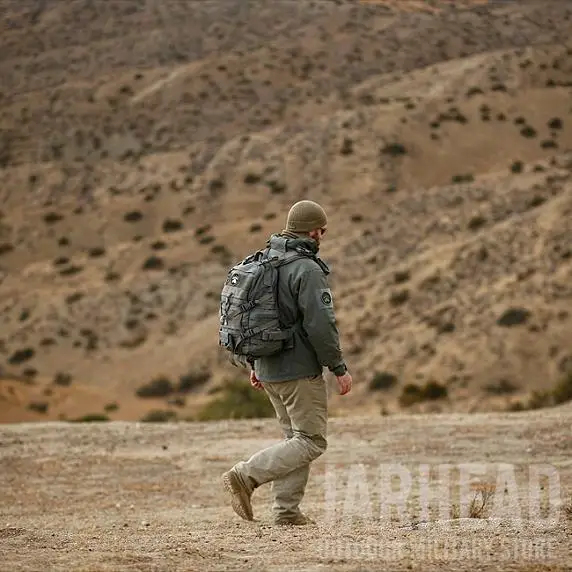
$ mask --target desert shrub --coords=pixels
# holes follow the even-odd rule
[[[228,248],[224,245],[220,244],[216,244],[211,248],[211,252],[216,255],[221,255],[225,257],[229,257],[233,255],[232,254]]]
[[[523,137],[528,138],[532,138],[536,137],[537,133],[535,129],[530,126],[526,126],[522,128],[520,132]]]
[[[392,156],[398,156],[405,155],[407,152],[405,146],[399,143],[391,143],[383,147],[381,151],[383,155],[384,154]]]
[[[75,303],[79,301],[84,297],[84,293],[80,292],[74,292],[66,297],[65,300],[66,304],[70,305]]]
[[[54,212],[49,212],[51,213],[46,213],[43,218],[45,223],[48,224],[53,224],[62,220],[63,216],[59,214]]]
[[[250,232],[252,233],[256,233],[261,231],[262,229],[262,225],[259,223],[252,223],[249,229]]]
[[[53,264],[54,266],[58,266],[66,264],[70,261],[68,257],[67,257],[62,256],[55,259],[54,258]]]
[[[219,393],[219,396],[205,406],[199,413],[196,419],[199,421],[205,421],[227,419],[245,419],[271,417],[275,416],[275,411],[265,392],[253,388],[248,384],[244,382],[232,382],[226,384]]]
[[[166,219],[163,224],[162,227],[163,232],[169,233],[181,230],[183,228],[183,224],[181,221],[174,219]]]
[[[12,354],[8,360],[8,363],[12,365],[18,365],[27,361],[33,358],[35,354],[35,350],[32,348],[22,348],[24,349],[17,350]]]
[[[28,380],[32,380],[37,376],[38,372],[39,371],[35,368],[31,367],[30,368],[26,368],[22,371],[22,375]]]
[[[189,205],[185,207],[184,207],[182,211],[182,215],[185,216],[187,216],[195,211],[195,207],[193,205]],[[187,182],[191,183],[192,182],[192,178],[190,181]]]
[[[434,381],[429,381],[423,386],[412,384],[405,385],[399,398],[400,406],[407,407],[420,402],[445,398],[448,393],[447,388],[443,385]]]
[[[558,143],[555,141],[551,139],[546,139],[548,140],[543,140],[540,144],[541,148],[546,149],[551,149],[558,148]]]
[[[511,168],[510,168],[512,173],[517,174],[522,173],[524,166],[523,162],[519,160],[512,162]]]
[[[143,270],[160,270],[164,269],[165,265],[164,261],[159,257],[153,255],[147,258],[142,267]]]
[[[215,237],[211,235],[204,235],[206,236],[201,236],[198,240],[200,244],[205,245],[211,244],[211,243],[215,241]]]
[[[374,375],[369,384],[369,389],[374,391],[379,390],[383,390],[388,389],[394,386],[397,382],[397,378],[394,374],[387,372],[375,372]]]
[[[486,219],[483,215],[479,214],[472,216],[468,222],[468,226],[467,224],[469,230],[475,231],[483,227],[486,223]]]
[[[401,406],[406,407],[418,402],[423,401],[421,388],[419,386],[412,384],[405,385],[399,398],[399,402]]]
[[[551,129],[562,129],[563,125],[562,119],[558,118],[552,118],[548,123],[548,127]]]
[[[199,227],[195,230],[195,236],[199,237],[205,235],[210,231],[212,227],[210,224],[206,224]]]
[[[208,186],[209,190],[213,192],[217,192],[225,188],[225,183],[222,179],[218,178],[214,178],[209,181]]]
[[[423,395],[425,399],[430,400],[434,400],[443,398],[447,396],[447,388],[443,385],[437,382],[433,381],[429,381],[423,388]]]
[[[60,276],[72,276],[81,273],[83,270],[83,266],[79,265],[73,265],[72,263],[72,265],[59,271]]]
[[[142,422],[167,422],[176,419],[176,414],[174,411],[166,410],[151,410],[144,415],[140,420]]]
[[[409,270],[407,269],[403,269],[405,270],[397,270],[394,274],[394,280],[396,284],[400,284],[406,282],[410,280],[411,274]]]
[[[115,402],[111,402],[113,403],[109,403],[104,406],[104,411],[107,412],[111,412],[115,411],[119,409],[119,404]]]
[[[485,518],[492,503],[496,490],[496,485],[482,485],[475,491],[475,495],[469,506],[469,518]]]
[[[398,306],[403,304],[409,300],[410,294],[408,289],[402,289],[393,292],[390,294],[389,301],[392,306]]]
[[[266,183],[269,189],[272,194],[281,194],[285,192],[286,188],[286,184],[283,182],[277,179],[271,179],[267,181],[266,182]]]
[[[160,240],[156,241],[151,244],[151,248],[154,250],[162,250],[166,248],[167,248],[167,244],[163,241]]]
[[[475,177],[471,174],[458,174],[452,176],[452,183],[456,184],[473,182]]]
[[[141,398],[158,398],[167,396],[174,392],[174,388],[172,382],[167,378],[162,376],[152,380],[148,383],[140,387],[136,391],[136,395]]]
[[[198,371],[196,372],[189,372],[180,376],[176,391],[180,393],[185,393],[202,385],[208,381],[211,377],[211,373],[208,371]]]
[[[483,389],[487,392],[494,395],[504,395],[514,393],[518,388],[515,384],[504,378],[499,379],[501,380],[484,385]]]
[[[89,248],[88,254],[90,257],[95,258],[103,256],[106,253],[105,248],[101,247],[94,247],[90,249]]]
[[[447,113],[440,113],[437,119],[437,122],[455,121],[462,124],[466,124],[468,121],[467,117],[462,114],[458,108],[454,107],[449,109]]]
[[[527,322],[531,316],[531,312],[524,308],[516,307],[511,307],[504,311],[501,315],[497,320],[497,325],[504,327],[511,327],[521,325]]]
[[[547,199],[547,198],[543,196],[538,194],[539,195],[534,195],[528,202],[528,206],[531,208],[535,208],[545,203]]]
[[[57,385],[64,387],[67,387],[71,385],[72,381],[72,377],[70,374],[63,372],[58,372],[54,377],[53,382],[56,386]]]
[[[28,404],[28,409],[43,414],[47,412],[48,408],[48,403],[46,402],[32,402]]]
[[[556,385],[552,391],[552,395],[554,403],[557,404],[566,403],[564,402],[572,401],[572,371],[566,374]]]
[[[571,497],[563,504],[563,509],[565,516],[568,520],[572,521],[572,497]]]
[[[261,180],[261,176],[257,173],[251,172],[247,172],[249,173],[246,173],[243,180],[245,184],[256,184]]]
[[[527,402],[523,407],[523,410],[533,410],[551,406],[553,405],[549,391],[533,391]]]
[[[472,87],[468,89],[466,93],[466,97],[469,98],[476,95],[483,94],[483,90],[478,87]]]
[[[70,420],[73,422],[81,423],[86,422],[104,422],[111,421],[107,415],[99,413],[90,413],[92,414],[87,414],[77,418]]]
[[[14,246],[12,244],[8,243],[3,243],[1,244],[0,245],[0,256],[7,254],[13,251],[14,250]]]
[[[353,153],[353,140],[347,137],[346,136],[343,140],[340,150],[340,154],[343,155],[349,155]]]
[[[124,324],[126,329],[131,330],[135,329],[139,324],[139,321],[135,318],[130,318],[126,320]]]
[[[568,372],[554,385],[552,389],[544,390],[534,390],[528,399],[525,403],[519,402],[514,403],[509,406],[509,411],[517,411],[532,410],[555,406],[572,401],[572,372]]]
[[[142,220],[143,216],[143,214],[139,211],[130,211],[124,215],[124,221],[129,222],[136,222]]]

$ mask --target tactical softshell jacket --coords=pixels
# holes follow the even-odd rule
[[[285,326],[296,325],[290,347],[277,354],[255,360],[254,369],[257,378],[263,382],[279,382],[321,375],[323,367],[327,367],[337,375],[342,375],[346,370],[340,345],[334,310],[332,293],[327,280],[328,268],[321,259],[303,258],[294,261],[280,268],[278,282],[278,301],[282,319]],[[314,240],[307,238],[292,238],[288,235],[272,235],[268,242],[271,257],[301,245],[317,255],[318,247]]]

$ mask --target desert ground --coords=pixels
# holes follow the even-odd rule
[[[572,409],[566,405],[533,412],[454,414],[398,414],[388,417],[336,418],[331,421],[328,451],[314,463],[302,508],[316,523],[301,527],[282,527],[271,524],[269,484],[256,489],[252,501],[256,520],[248,523],[234,514],[219,483],[220,474],[232,464],[281,438],[274,420],[238,420],[201,423],[142,423],[118,422],[70,425],[64,422],[11,424],[0,426],[1,458],[0,537],[3,571],[227,571],[236,570],[333,572],[369,570],[565,572],[572,567],[572,480],[571,445]],[[383,512],[375,473],[381,465],[399,464],[412,470],[420,464],[460,463],[484,463],[489,468],[501,463],[513,466],[518,492],[516,510],[484,513],[473,519],[451,511],[451,519],[430,512],[423,520],[413,507],[400,514]],[[529,467],[536,464],[552,467],[558,477],[553,509],[540,513],[541,520],[527,519]],[[343,510],[348,498],[350,469],[363,463],[369,485],[370,515]],[[336,475],[335,496],[327,497],[326,474]],[[502,487],[497,487],[487,512],[503,501]],[[406,506],[415,507],[418,493],[413,485]],[[488,482],[486,476],[472,478],[475,484]]]

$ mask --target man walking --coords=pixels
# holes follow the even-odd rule
[[[232,509],[245,520],[253,520],[251,497],[255,489],[265,483],[272,482],[273,503],[272,507],[274,524],[304,525],[311,522],[299,509],[308,480],[311,462],[324,453],[327,447],[327,385],[322,373],[325,366],[337,377],[340,394],[345,395],[351,390],[352,380],[343,359],[335,317],[332,294],[327,280],[328,268],[317,256],[321,240],[327,231],[327,217],[322,207],[313,201],[303,200],[293,205],[288,214],[285,229],[279,234],[273,234],[268,242],[271,256],[302,246],[316,256],[298,259],[280,269],[278,284],[278,297],[280,310],[285,323],[295,324],[293,342],[280,353],[255,360],[250,376],[252,387],[265,390],[276,412],[285,440],[258,452],[246,461],[240,462],[222,476],[225,490],[229,493]]]

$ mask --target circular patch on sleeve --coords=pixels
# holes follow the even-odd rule
[[[327,292],[323,292],[321,295],[321,299],[323,303],[323,304],[327,305],[331,304],[332,300],[331,294]]]

